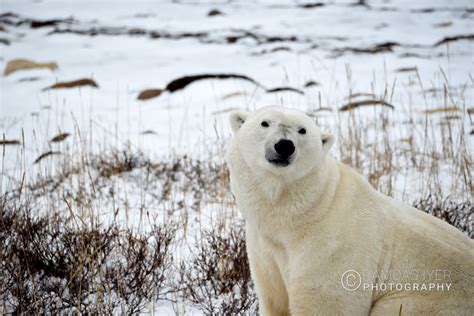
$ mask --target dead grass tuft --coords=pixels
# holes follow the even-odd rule
[[[229,231],[221,230],[204,231],[200,245],[193,254],[193,257],[189,264],[182,263],[180,271],[181,281],[184,286],[183,292],[186,299],[202,312],[208,315],[228,315],[257,314],[258,310],[256,296],[251,278],[246,251],[246,246],[243,229],[232,227]]]
[[[440,202],[435,199],[429,197],[419,201],[414,204],[415,207],[436,217],[450,224],[463,232],[472,239],[474,239],[474,206],[472,201],[468,200],[459,203],[448,199],[448,198]]]
[[[57,213],[53,213],[35,217],[31,215],[32,210],[26,205],[19,207],[3,202],[0,206],[0,239],[2,246],[2,263],[0,289],[0,301],[4,308],[4,312],[16,314],[112,314],[116,313],[133,314],[146,311],[148,301],[165,299],[167,291],[166,282],[173,259],[171,252],[171,246],[174,230],[173,225],[155,226],[150,233],[140,235],[130,230],[122,230],[116,225],[105,227],[76,226],[71,219],[64,218]]]

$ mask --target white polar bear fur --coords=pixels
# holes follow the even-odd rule
[[[231,189],[246,220],[246,236],[249,261],[262,315],[436,315],[474,315],[474,242],[450,225],[428,214],[398,202],[374,190],[366,180],[352,169],[334,160],[327,153],[333,142],[332,136],[321,131],[310,118],[301,112],[273,107],[250,113],[235,111],[229,116],[234,134],[226,157],[230,170]],[[362,282],[373,284],[396,282],[415,283],[414,278],[400,280],[396,273],[449,271],[446,277],[424,277],[426,282],[433,280],[438,283],[451,282],[450,290],[436,291],[383,290],[379,288],[349,291],[342,287],[341,278],[346,270],[355,270],[363,275]],[[265,145],[276,141],[283,136],[294,141],[296,149],[296,160],[287,167],[274,167],[265,158]],[[301,126],[307,130],[306,135],[297,134]],[[262,120],[269,122],[269,128],[261,127]]]

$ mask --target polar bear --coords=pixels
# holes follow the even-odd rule
[[[245,218],[248,257],[262,315],[474,315],[474,242],[455,228],[428,214],[398,202],[374,190],[364,178],[349,167],[331,158],[328,152],[334,141],[333,136],[320,130],[312,120],[302,112],[270,106],[252,113],[235,111],[230,114],[230,123],[234,134],[229,146],[226,158],[230,171],[231,188],[239,208]]]

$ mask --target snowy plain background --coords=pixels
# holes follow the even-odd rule
[[[170,151],[193,152],[198,144],[215,141],[214,123],[221,134],[228,137],[227,115],[213,115],[217,111],[232,108],[254,109],[266,105],[280,105],[306,110],[321,106],[336,109],[341,106],[349,93],[374,92],[379,95],[396,80],[397,89],[392,101],[400,112],[411,107],[411,111],[420,111],[427,107],[436,107],[427,92],[425,102],[414,72],[400,73],[397,69],[416,66],[426,90],[443,83],[439,69],[444,69],[452,88],[465,90],[464,98],[472,102],[473,41],[460,41],[434,47],[444,37],[473,33],[472,5],[471,1],[370,1],[370,9],[363,6],[350,6],[348,1],[331,1],[325,6],[309,9],[300,7],[306,2],[290,1],[83,1],[52,1],[2,0],[2,12],[13,12],[28,18],[42,20],[73,17],[75,21],[71,28],[84,29],[107,27],[140,28],[149,31],[176,33],[207,33],[207,38],[153,39],[145,35],[112,35],[82,36],[74,34],[48,34],[53,28],[30,29],[26,26],[11,29],[1,35],[12,42],[9,46],[1,45],[0,68],[13,58],[25,58],[40,62],[55,61],[59,67],[58,71],[41,70],[15,73],[1,79],[1,127],[7,138],[19,138],[23,128],[28,156],[37,156],[49,146],[45,141],[59,132],[71,132],[74,117],[83,133],[95,128],[95,137],[100,138],[101,130],[111,132],[118,142],[129,140],[160,155]],[[290,86],[305,90],[304,97],[294,93],[267,94],[251,84],[235,80],[198,82],[183,90],[143,102],[135,99],[140,91],[147,88],[162,88],[173,79],[186,75],[223,72],[245,74],[269,87]],[[355,54],[347,52],[335,58],[334,50],[347,47],[365,48],[384,42],[396,42],[393,52],[374,54]],[[100,88],[41,91],[58,81],[68,81],[81,78],[93,78]],[[226,42],[225,37],[240,34],[242,30],[265,36],[296,37],[296,40],[261,44],[251,38],[244,38],[231,45]],[[207,17],[211,9],[219,9],[223,15]],[[223,100],[222,97],[235,92],[244,92],[239,96]],[[310,80],[319,83],[316,87],[302,88]],[[156,135],[140,135],[145,130],[155,131]],[[35,81],[19,81],[27,77],[36,77]]]
[[[351,128],[350,113],[337,110],[351,100],[370,95],[394,105],[394,110],[368,107],[356,111],[362,120],[376,119],[382,110],[390,114],[390,138],[401,140],[413,135],[413,126],[421,125],[415,136],[421,144],[427,136],[423,132],[427,119],[431,128],[446,123],[446,111],[427,115],[425,111],[453,106],[457,107],[451,133],[465,136],[464,147],[471,151],[473,139],[471,114],[474,100],[473,59],[474,7],[471,1],[368,1],[369,6],[353,6],[351,1],[327,1],[321,6],[306,9],[304,1],[57,1],[1,0],[1,13],[13,12],[23,19],[47,20],[72,18],[74,22],[33,29],[27,24],[6,26],[0,37],[9,41],[9,45],[1,44],[0,69],[4,69],[9,60],[23,58],[41,62],[56,62],[59,67],[56,71],[44,70],[19,71],[0,78],[0,129],[5,138],[21,140],[23,146],[7,146],[3,160],[3,188],[26,172],[27,178],[41,173],[44,168],[54,168],[56,156],[46,158],[36,165],[32,162],[43,153],[81,148],[73,136],[58,144],[48,141],[57,134],[67,132],[86,140],[90,150],[98,152],[105,147],[131,146],[155,159],[185,154],[191,157],[209,159],[209,152],[222,151],[230,136],[227,115],[232,108],[252,110],[271,105],[295,108],[312,114],[323,128],[333,131]],[[203,73],[235,73],[245,75],[268,87],[293,87],[305,93],[285,92],[269,93],[251,83],[240,80],[207,80],[196,82],[174,93],[163,92],[160,96],[146,101],[136,99],[141,90],[163,87],[178,77]],[[391,195],[409,202],[418,197],[425,180],[412,170],[400,170]],[[445,194],[462,199],[471,197],[472,191],[456,184],[461,176],[440,162],[439,176]],[[74,80],[91,77],[100,86],[42,91],[57,82]],[[143,197],[143,191],[124,188],[122,193],[138,204],[152,205],[153,195]],[[371,48],[382,43],[392,43],[389,50],[376,53],[357,53],[350,50]],[[461,35],[471,38],[437,45],[443,39]],[[210,218],[218,207],[210,205],[203,211]],[[443,143],[440,135],[430,135],[430,141]],[[223,14],[214,16],[207,15],[214,8]],[[98,29],[98,35],[77,34]],[[157,38],[151,37],[152,31],[163,35]],[[72,30],[77,33],[50,32]],[[212,219],[198,219],[212,224]],[[118,179],[119,186],[127,180]],[[311,80],[317,84],[307,86]],[[404,125],[408,120],[416,123]]]

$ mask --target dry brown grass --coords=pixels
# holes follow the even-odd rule
[[[473,157],[469,139],[470,135],[465,126],[471,123],[465,103],[464,89],[460,92],[452,91],[446,80],[441,91],[434,98],[435,102],[442,105],[434,109],[426,105],[425,110],[415,111],[412,104],[399,103],[395,109],[376,109],[366,110],[355,109],[347,113],[338,113],[334,130],[338,140],[337,154],[339,159],[362,173],[377,190],[408,202],[429,197],[440,202],[448,196],[452,199],[465,200],[471,198],[474,191],[472,174]],[[384,102],[393,103],[393,88],[386,87],[381,98]],[[418,78],[419,87],[423,90],[423,86]],[[324,116],[318,121],[325,122]],[[353,94],[349,92],[349,102]],[[377,95],[374,91],[370,95]]]
[[[203,313],[207,315],[225,315],[258,314],[258,307],[256,295],[251,278],[246,251],[245,234],[241,227],[230,226],[229,230],[207,230],[202,232],[202,239],[197,241],[198,246],[192,253],[190,260],[182,263],[179,273],[185,299]]]
[[[160,304],[170,304],[179,315],[194,308],[205,314],[256,314],[258,306],[250,275],[245,248],[245,240],[242,221],[235,211],[228,185],[228,172],[225,164],[191,159],[185,155],[154,162],[141,153],[130,149],[112,150],[99,157],[91,155],[86,159],[75,160],[60,158],[64,163],[57,171],[57,176],[40,177],[28,184],[21,182],[1,197],[0,240],[2,247],[0,302],[5,313],[35,314],[52,313],[124,313],[129,314],[159,310]],[[474,238],[474,207],[469,199],[460,202],[447,198],[431,197],[422,199],[415,206],[450,223]],[[392,149],[386,148],[386,156],[377,157],[367,166],[363,162],[370,149],[350,148],[353,155],[349,163],[374,173],[371,182],[381,186],[385,178],[376,175],[376,170],[391,171],[390,161],[385,161]],[[142,193],[143,200],[135,205],[116,189],[117,183],[127,185]],[[141,219],[137,227],[137,221],[121,222],[120,214]],[[142,206],[153,200],[148,209]],[[360,133],[352,137],[364,137]],[[108,212],[112,205],[113,213]]]
[[[27,315],[50,314],[111,314],[116,313],[135,314],[146,310],[149,302],[165,299],[169,290],[167,283],[173,259],[171,248],[175,228],[171,225],[154,226],[147,234],[138,234],[129,229],[122,229],[117,226],[85,225],[78,228],[70,218],[53,211],[40,216],[31,216],[31,205],[20,205],[3,201],[0,205],[0,237],[2,260],[0,298],[4,313]]]
[[[242,221],[229,188],[228,170],[223,158],[225,143],[218,134],[218,146],[199,156],[170,156],[153,159],[128,144],[118,147],[100,147],[94,151],[85,139],[93,139],[92,135],[81,135],[78,130],[57,146],[61,154],[45,156],[37,165],[36,174],[28,174],[24,161],[20,161],[18,170],[5,181],[0,177],[1,200],[0,239],[2,247],[2,268],[0,272],[0,304],[4,313],[36,314],[51,313],[126,313],[159,311],[162,304],[170,305],[178,315],[197,310],[206,314],[256,314],[258,307],[249,272]],[[446,85],[437,95],[438,106],[425,104],[425,109],[414,111],[412,105],[393,99],[393,87],[384,89],[383,93],[349,93],[344,102],[354,103],[358,97],[370,95],[395,107],[358,107],[342,112],[334,111],[335,107],[320,103],[320,108],[312,110],[317,123],[335,133],[337,142],[332,152],[337,158],[363,174],[375,188],[444,220],[474,239],[474,208],[472,202],[472,155],[466,121],[471,119],[462,94],[457,94]],[[24,139],[20,151],[25,152]],[[68,147],[67,142],[80,145]],[[420,90],[425,90],[419,80]]]

